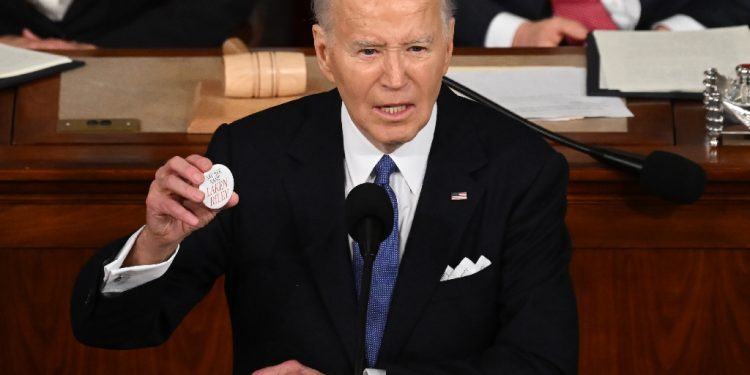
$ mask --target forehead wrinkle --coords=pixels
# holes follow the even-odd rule
[[[343,0],[331,0],[341,5],[338,10],[334,7],[332,14],[333,25],[331,35],[332,43],[334,38],[344,42],[341,38],[349,40],[347,49],[376,47],[383,48],[391,46],[396,47],[418,44],[432,44],[436,38],[432,31],[425,33],[426,29],[416,30],[410,27],[411,22],[407,21],[406,30],[412,30],[405,35],[393,35],[389,32],[394,28],[378,26],[380,15],[384,10],[377,7],[377,2],[372,3],[365,1],[359,4],[355,3],[360,0],[352,0],[354,3]],[[441,8],[433,9],[431,1],[423,1],[413,6],[398,3],[394,6],[405,12],[401,19],[408,20],[415,18],[429,17],[435,9],[438,13],[438,23],[442,24]],[[397,40],[387,41],[395,36]],[[444,32],[445,26],[443,25],[442,30],[436,32]],[[409,35],[413,32],[418,35]]]
[[[340,18],[340,22],[348,23],[355,22],[363,22],[366,26],[368,20],[378,17],[373,14],[383,13],[377,3],[368,5],[364,4],[359,4],[359,7],[353,5],[345,2],[343,3],[347,5],[341,5],[339,12],[332,12],[332,16],[338,13],[338,17],[332,17],[333,23],[334,25],[336,22],[336,18]],[[429,11],[430,1],[420,3],[417,8],[405,15],[405,19],[412,19],[412,18]]]

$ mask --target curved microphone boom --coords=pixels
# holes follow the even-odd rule
[[[358,242],[363,261],[363,265],[360,286],[357,326],[357,356],[354,366],[354,374],[359,375],[363,374],[365,359],[365,333],[373,264],[380,245],[392,232],[394,221],[394,211],[387,193],[384,188],[373,183],[364,183],[354,187],[345,200],[345,215],[347,231],[354,240]]]
[[[450,78],[443,76],[443,82],[451,88],[471,99],[487,106],[521,123],[547,138],[586,154],[605,164],[639,176],[640,184],[642,188],[663,199],[677,203],[692,203],[696,201],[702,196],[706,183],[705,171],[696,163],[686,158],[676,154],[663,151],[655,151],[645,157],[617,150],[594,147],[578,142],[537,125]]]

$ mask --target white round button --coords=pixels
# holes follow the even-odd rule
[[[219,209],[225,206],[230,199],[234,188],[234,179],[230,169],[221,164],[214,164],[210,170],[204,173],[204,182],[199,186],[199,190],[205,194],[203,202],[205,206],[211,209]]]

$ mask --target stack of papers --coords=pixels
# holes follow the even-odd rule
[[[74,61],[67,57],[20,48],[9,46],[4,44],[0,44],[0,88],[10,87],[21,83],[53,74],[75,67],[83,64]]]
[[[712,67],[718,68],[719,74],[733,76],[736,65],[750,62],[750,29],[746,26],[680,32],[632,31],[605,31],[599,30],[593,32],[599,60],[598,90],[616,90],[608,95],[635,93],[687,93],[700,94],[704,89],[703,82],[703,72]],[[596,65],[589,61],[590,66]]]
[[[451,67],[446,75],[453,79],[525,118],[551,120],[565,120],[589,117],[633,117],[622,98],[588,97],[586,93],[586,69],[577,67]]]

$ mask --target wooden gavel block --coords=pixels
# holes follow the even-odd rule
[[[293,52],[266,51],[258,52],[249,52],[242,42],[234,38],[224,43],[224,95],[228,97],[263,98],[301,95],[305,93],[307,84],[307,75],[305,58],[303,53]]]

